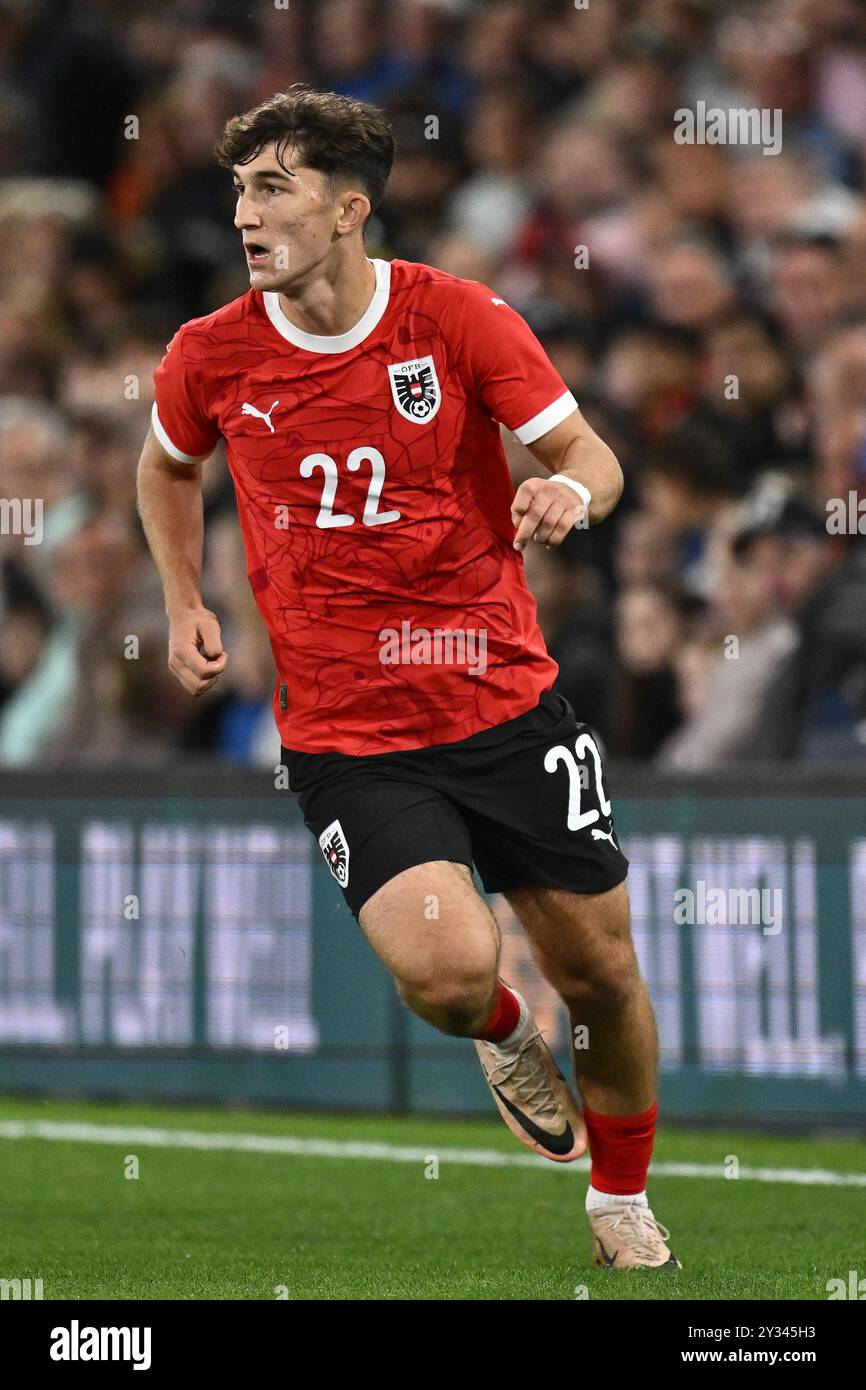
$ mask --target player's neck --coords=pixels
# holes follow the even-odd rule
[[[351,330],[361,319],[369,307],[376,289],[376,269],[360,246],[349,260],[345,260],[335,267],[324,268],[301,287],[280,291],[279,300],[283,312],[293,324],[304,332],[319,336],[339,336]]]

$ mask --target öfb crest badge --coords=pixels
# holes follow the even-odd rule
[[[440,385],[432,355],[396,364],[388,364],[388,370],[394,403],[402,416],[413,423],[426,424],[438,413],[442,398]]]

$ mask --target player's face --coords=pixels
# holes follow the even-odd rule
[[[304,277],[326,258],[334,243],[334,228],[339,216],[339,210],[324,175],[299,163],[291,151],[284,154],[281,165],[271,144],[247,164],[233,166],[234,186],[238,196],[234,224],[242,233],[251,287],[260,291],[279,290]]]

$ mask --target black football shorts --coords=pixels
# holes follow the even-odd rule
[[[529,712],[459,741],[406,752],[355,756],[336,753],[306,753],[282,749],[291,789],[297,793],[305,820],[355,916],[378,889],[403,870],[426,862],[442,860],[474,865],[488,894],[541,885],[587,894],[602,893],[624,880],[628,867],[613,826],[599,748],[589,726],[579,722],[566,699],[551,690]]]

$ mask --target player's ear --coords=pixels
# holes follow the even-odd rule
[[[338,217],[335,229],[339,234],[344,235],[363,227],[371,211],[371,204],[367,195],[357,190],[348,190],[338,195]]]

